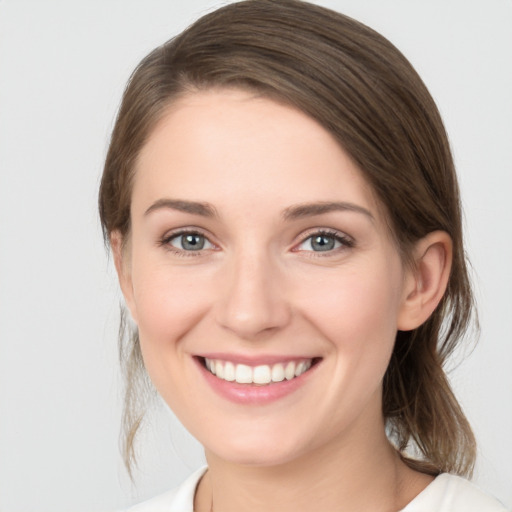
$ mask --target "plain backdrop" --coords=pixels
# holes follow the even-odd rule
[[[0,512],[91,512],[115,510],[172,487],[203,462],[202,450],[162,405],[155,407],[138,446],[142,461],[133,486],[123,470],[118,448],[121,390],[116,348],[119,294],[112,266],[103,247],[96,208],[96,194],[110,131],[125,82],[135,65],[146,53],[222,2],[215,0],[0,0]],[[512,507],[512,200],[512,2],[508,0],[325,0],[316,2],[337,9],[377,29],[398,46],[416,67],[439,105],[451,139],[462,188],[469,255],[472,262],[481,318],[481,337],[478,347],[452,363],[451,379],[480,442],[476,482]]]

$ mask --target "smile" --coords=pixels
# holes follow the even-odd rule
[[[232,362],[215,359],[204,358],[204,365],[208,371],[219,379],[230,382],[235,382],[241,384],[246,384],[267,385],[284,381],[285,380],[289,381],[301,375],[312,367],[314,360],[310,359],[298,361],[290,361],[268,365],[251,366],[243,364],[236,364]]]
[[[195,362],[207,385],[219,396],[233,403],[248,406],[262,406],[285,398],[298,392],[310,382],[317,370],[323,358],[319,357],[307,358],[298,356],[292,357],[263,356],[259,357],[223,354],[207,355],[194,357]]]

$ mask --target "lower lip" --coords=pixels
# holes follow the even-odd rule
[[[286,380],[265,385],[247,384],[241,384],[224,380],[215,376],[205,368],[201,360],[194,358],[203,376],[207,382],[218,395],[235,403],[242,404],[259,404],[261,405],[273,402],[292,394],[305,384],[318,365],[319,364],[315,364],[309,369],[301,375],[290,380]]]

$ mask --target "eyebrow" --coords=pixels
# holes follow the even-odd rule
[[[307,217],[329,213],[335,211],[349,211],[359,213],[368,217],[372,222],[375,220],[370,211],[358,205],[347,202],[315,202],[311,203],[305,203],[291,206],[285,209],[282,214],[284,220],[294,220]],[[146,216],[154,211],[162,209],[171,209],[210,218],[218,217],[217,211],[214,206],[206,202],[200,202],[178,199],[163,198],[156,201],[145,211],[144,215]]]
[[[154,211],[162,209],[171,209],[183,212],[211,218],[212,217],[218,217],[217,212],[211,203],[190,201],[189,200],[173,199],[164,198],[156,201],[145,211],[144,215],[146,216]]]
[[[285,220],[294,220],[306,217],[325,214],[335,211],[349,211],[366,215],[372,222],[376,220],[370,211],[358,205],[347,202],[315,202],[313,203],[306,203],[293,206],[286,208],[283,212],[283,216]]]

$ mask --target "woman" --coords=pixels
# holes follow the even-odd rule
[[[140,418],[137,414],[137,373],[143,364],[157,390],[191,433],[204,445],[208,464],[179,489],[134,509],[187,511],[414,510],[505,510],[459,476],[470,476],[476,454],[472,431],[450,388],[442,366],[471,321],[473,303],[464,257],[458,188],[445,131],[433,100],[409,63],[388,41],[367,27],[334,12],[302,2],[254,0],[230,5],[207,15],[144,59],[130,79],[113,133],[100,190],[100,212],[106,239],[111,244],[122,291],[137,329],[128,341],[127,461]]]

